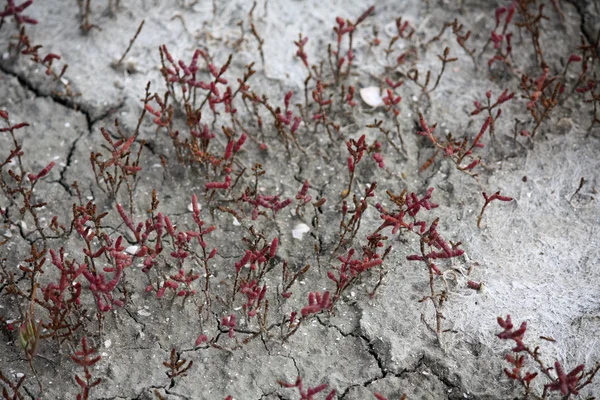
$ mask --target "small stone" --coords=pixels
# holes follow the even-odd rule
[[[567,134],[572,130],[573,124],[572,120],[569,118],[561,118],[557,123],[556,125],[557,133],[562,134]]]
[[[373,86],[372,87],[368,87],[360,89],[360,95],[362,100],[368,105],[375,108],[384,105],[383,100],[380,93],[380,88]]]
[[[141,309],[143,310],[138,310],[138,312],[137,312],[140,316],[144,316],[146,317],[151,315],[151,313],[149,311],[145,310]]]
[[[133,245],[128,247],[125,250],[126,253],[132,255],[136,254],[138,252],[139,246]]]
[[[311,228],[307,225],[303,223],[298,223],[294,228],[292,232],[292,235],[294,239],[303,240],[303,238],[304,234],[309,232]]]

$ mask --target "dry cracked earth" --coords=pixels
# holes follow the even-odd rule
[[[598,89],[579,91],[599,76],[600,5],[593,1],[375,1],[332,1],[98,0],[84,1],[37,0],[29,2],[0,1],[6,15],[0,27],[0,109],[2,113],[0,223],[0,385],[5,399],[299,399],[400,399],[555,399],[600,397],[600,280],[600,118]],[[472,113],[503,94],[515,96],[490,111],[494,134],[488,126],[477,145],[457,163],[457,157],[474,142],[489,113]],[[526,355],[515,380],[508,376],[514,367],[505,358],[521,342],[540,353]],[[405,210],[410,227],[382,224],[395,207]],[[502,341],[497,318],[510,314],[516,327]],[[492,200],[479,222],[484,192],[510,197],[510,201]],[[364,136],[365,146],[352,174],[347,160]],[[51,327],[57,304],[68,313],[60,326]],[[58,265],[86,270],[68,278]],[[96,352],[82,356],[82,337]],[[526,334],[511,335],[526,320]],[[526,389],[526,373],[539,373]],[[340,290],[342,272],[352,280]],[[436,139],[429,138],[420,113]],[[438,252],[440,257],[423,257],[428,251]],[[502,27],[513,10],[515,20]],[[506,55],[510,31],[512,55]],[[244,81],[249,65],[256,71]],[[50,295],[63,292],[60,302]],[[351,32],[353,53],[348,53]]]

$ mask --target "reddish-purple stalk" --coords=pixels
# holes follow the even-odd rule
[[[347,159],[347,163],[349,174],[349,181],[348,186],[342,193],[342,198],[346,198],[352,191],[352,187],[354,179],[355,171],[357,165],[362,159],[364,153],[368,148],[368,147],[365,141],[365,136],[364,134],[357,140],[351,139],[346,142],[346,146],[349,153],[350,154]]]
[[[7,4],[2,12],[0,10],[0,30],[4,22],[4,18],[11,16],[15,19],[18,28],[25,23],[34,25],[39,23],[36,19],[23,15],[22,16],[22,12],[31,5],[33,4],[33,0],[27,0],[17,6],[13,0],[6,0]]]
[[[506,102],[512,100],[515,94],[514,92],[509,94],[508,88],[501,93],[501,94],[494,103],[491,103],[492,92],[487,90],[486,95],[486,106],[482,105],[478,100],[474,101],[475,110],[471,112],[471,115],[477,115],[482,112],[486,111],[488,115],[489,125],[489,130],[492,140],[495,140],[495,124],[497,120],[502,114],[502,110],[499,106]],[[494,115],[493,111],[495,108],[499,108]]]
[[[481,229],[480,225],[483,217],[484,212],[487,207],[492,201],[497,200],[505,202],[508,202],[513,200],[513,198],[506,196],[504,196],[500,195],[500,190],[489,197],[486,192],[482,192],[485,201],[483,205],[477,220],[477,227]]]
[[[421,172],[428,168],[434,161],[439,152],[443,152],[444,157],[450,158],[459,170],[476,178],[477,175],[471,172],[481,161],[479,158],[473,158],[473,152],[475,149],[485,147],[481,141],[482,137],[491,125],[493,117],[488,117],[482,126],[479,132],[470,144],[467,135],[461,140],[455,139],[450,133],[446,137],[446,141],[442,141],[434,136],[434,132],[437,126],[437,123],[431,126],[426,122],[424,116],[420,113],[420,129],[417,134],[428,138],[434,146],[435,150],[433,156],[420,167],[419,172]],[[466,165],[463,163],[467,157],[473,159]]]
[[[556,76],[550,76],[549,69],[547,66],[538,78],[534,79],[522,74],[520,88],[523,93],[523,97],[527,100],[527,108],[534,120],[535,124],[531,132],[523,132],[522,135],[534,138],[536,133],[543,121],[549,117],[551,111],[558,105],[560,96],[564,91],[564,87]],[[556,84],[552,87],[554,81]]]
[[[319,393],[327,389],[328,385],[327,384],[323,384],[310,388],[310,387],[305,389],[304,387],[302,378],[299,375],[295,383],[288,383],[284,381],[280,380],[277,381],[278,384],[285,388],[297,388],[300,395],[300,400],[314,400],[314,396]],[[332,400],[337,392],[332,389],[326,397],[325,400]]]
[[[90,153],[90,160],[96,181],[98,187],[113,201],[117,199],[117,195],[123,183],[127,189],[129,200],[129,207],[130,213],[133,213],[133,187],[138,175],[141,170],[140,163],[140,158],[144,143],[144,140],[140,144],[135,159],[130,160],[132,153],[131,148],[137,137],[132,136],[127,139],[123,138],[113,142],[110,132],[101,126],[101,132],[105,140],[110,146],[111,156],[104,162],[104,154],[95,152]],[[118,133],[122,135],[118,123],[114,122]]]
[[[371,254],[362,258],[354,259],[355,250],[351,248],[346,257],[340,256],[338,258],[342,265],[333,271],[328,271],[327,274],[328,278],[336,284],[336,289],[333,297],[331,301],[331,308],[340,299],[343,292],[357,282],[361,274],[383,264],[383,259],[377,254]]]
[[[43,300],[36,299],[36,302],[48,310],[51,321],[42,325],[51,332],[48,336],[54,336],[59,344],[63,341],[72,336],[75,331],[83,325],[82,318],[86,313],[86,310],[82,309],[81,304],[82,284],[76,280],[83,272],[87,268],[87,264],[79,264],[74,260],[65,259],[65,249],[61,247],[58,254],[51,248],[50,252],[52,263],[60,272],[60,277],[58,283],[50,282],[46,286],[41,288],[43,295]]]
[[[4,374],[0,368],[0,381],[4,383],[2,390],[2,394],[5,399],[12,400],[19,400],[27,398],[21,391],[22,388],[25,382],[26,376],[24,374],[17,379],[16,384]],[[8,390],[12,391],[12,396]]]
[[[89,397],[90,390],[102,382],[102,378],[93,379],[93,375],[89,369],[102,359],[100,355],[94,356],[98,352],[93,348],[88,346],[86,337],[81,338],[81,350],[75,351],[75,353],[71,355],[71,359],[78,365],[82,367],[84,371],[83,377],[76,374],[75,379],[80,388],[81,392],[76,396],[77,400],[87,400]]]
[[[488,60],[488,67],[491,67],[497,61],[501,61],[510,67],[511,63],[509,58],[512,58],[512,45],[511,41],[512,37],[512,32],[507,32],[508,27],[514,16],[517,6],[518,1],[513,1],[508,8],[502,6],[497,8],[495,11],[496,26],[490,33],[490,37],[482,50],[481,55],[485,52],[488,46],[493,42],[496,54]],[[502,30],[498,33],[497,31],[501,24],[501,20],[504,13],[507,13],[502,26]],[[502,45],[505,41],[506,43],[504,50]]]
[[[473,62],[475,70],[477,70],[477,62],[475,56],[475,48],[469,49],[466,44],[471,35],[471,31],[469,30],[465,33],[461,35],[464,25],[460,23],[455,19],[451,22],[446,22],[443,26],[438,35],[437,35],[424,44],[426,48],[432,43],[440,40],[447,28],[452,28],[452,33],[455,37],[456,41],[459,45],[471,58]]]
[[[589,136],[593,128],[596,124],[600,124],[600,86],[596,80],[588,80],[586,85],[578,88],[576,88],[577,93],[584,95],[586,94],[589,95],[589,99],[584,99],[584,102],[592,104],[593,110],[592,120],[588,129],[587,135]]]
[[[444,292],[437,293],[435,287],[435,276],[441,276],[442,272],[433,260],[443,260],[461,256],[465,251],[458,248],[460,243],[448,243],[437,230],[439,218],[433,221],[428,229],[426,221],[416,219],[417,215],[422,209],[430,210],[439,206],[431,201],[433,188],[429,188],[423,197],[419,198],[415,193],[406,194],[406,190],[399,195],[395,195],[388,191],[388,195],[393,203],[397,206],[398,210],[391,212],[378,203],[376,207],[383,222],[370,237],[374,237],[388,227],[392,227],[392,234],[397,234],[401,228],[414,233],[420,237],[420,254],[410,255],[406,258],[410,261],[423,261],[427,266],[429,275],[430,294],[419,301],[429,300],[434,304],[436,325],[435,329],[428,326],[436,335],[439,342],[442,331],[441,324],[444,317],[440,310],[448,295]],[[405,219],[410,217],[411,221]]]
[[[169,361],[163,362],[163,365],[168,368],[168,372],[166,374],[173,382],[174,378],[186,376],[188,371],[193,365],[193,360],[189,361],[180,357],[180,355],[175,348],[172,347]]]
[[[349,209],[346,199],[342,201],[342,205],[341,212],[342,212],[339,229],[339,241],[331,254],[330,261],[335,257],[339,249],[345,246],[355,238],[360,228],[362,219],[366,210],[368,207],[367,199],[374,197],[377,186],[377,182],[373,182],[365,188],[364,195],[360,200],[354,194],[352,200],[353,201],[354,209]]]
[[[30,61],[43,67],[47,76],[51,76],[54,82],[64,90],[64,92],[59,92],[58,95],[67,97],[72,103],[80,93],[74,92],[70,82],[63,78],[68,68],[67,64],[63,65],[60,71],[54,70],[53,65],[54,61],[60,60],[61,56],[55,53],[49,53],[45,55],[40,55],[40,49],[44,46],[32,44],[30,38],[27,34],[24,26],[21,26],[16,43],[11,42],[9,45],[9,53],[11,53],[16,57],[23,55],[28,56]],[[1,20],[0,27],[3,24]]]
[[[600,363],[595,363],[597,364],[586,372],[584,364],[580,364],[568,373],[565,372],[559,360],[554,362],[554,368],[546,366],[542,359],[538,346],[533,349],[525,344],[524,338],[527,328],[527,322],[522,322],[519,328],[515,330],[510,315],[507,315],[506,320],[499,316],[497,321],[503,331],[496,335],[500,340],[511,340],[515,342],[515,347],[511,348],[514,354],[507,354],[504,359],[511,364],[511,369],[505,367],[504,372],[509,378],[518,382],[525,388],[525,398],[532,394],[540,399],[544,400],[548,398],[549,392],[558,391],[564,398],[568,398],[572,395],[578,395],[581,390],[591,383],[600,369]],[[541,396],[533,394],[533,388],[530,383],[539,376],[539,372],[523,371],[527,354],[533,359],[539,370],[547,379],[549,383],[545,384],[543,392]],[[555,376],[550,372],[554,369]]]

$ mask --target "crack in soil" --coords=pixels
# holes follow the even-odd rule
[[[66,181],[65,175],[72,163],[72,159],[74,155],[76,146],[79,140],[84,136],[85,132],[83,132],[72,142],[68,152],[67,159],[65,165],[60,172],[60,178],[57,182],[62,186],[69,195],[74,196],[70,185]],[[52,183],[54,182],[49,182]]]
[[[436,360],[423,355],[420,360],[420,364],[427,366],[431,375],[435,376],[438,380],[448,388],[449,388],[448,395],[455,394],[453,390],[457,390],[459,393],[457,398],[463,398],[462,393],[467,391],[461,387],[459,383],[455,383],[451,381],[449,377],[442,371],[439,364],[437,364]]]
[[[146,328],[146,323],[142,322],[141,322],[136,318],[135,314],[128,309],[128,307],[124,307],[123,309],[124,309],[131,319],[133,319],[137,324],[142,326],[142,328],[140,332],[144,332]]]
[[[333,324],[324,322],[317,316],[317,320],[323,327],[335,329],[344,337],[349,336],[362,339],[367,348],[368,353],[371,354],[377,363],[378,367],[381,372],[381,376],[370,379],[365,381],[360,384],[349,385],[340,396],[339,399],[343,400],[352,388],[360,386],[367,387],[380,380],[385,378],[390,375],[399,378],[415,373],[425,365],[428,369],[430,374],[434,376],[443,384],[452,391],[456,390],[461,393],[464,392],[460,384],[453,382],[441,371],[439,371],[439,366],[434,359],[422,354],[412,368],[406,368],[397,373],[390,372],[386,366],[384,361],[381,356],[377,351],[374,344],[374,340],[369,339],[366,335],[353,332],[345,334],[338,326]]]
[[[23,385],[22,387],[23,389],[32,400],[35,400],[36,398],[36,397],[30,390],[27,385]]]
[[[259,400],[261,400],[267,398],[269,396],[274,396],[278,399],[282,400],[286,400],[282,396],[275,392],[270,392],[272,393],[263,393]]]
[[[0,71],[17,79],[22,86],[31,92],[37,97],[50,99],[54,102],[74,111],[80,112],[85,116],[88,128],[91,132],[91,125],[98,119],[93,120],[89,112],[83,107],[79,108],[77,104],[72,101],[70,101],[65,98],[52,93],[48,94],[44,93],[30,81],[28,81],[24,75],[16,72],[7,65],[9,63],[0,63]]]
[[[85,117],[86,123],[86,129],[89,136],[93,133],[93,126],[96,122],[101,121],[125,106],[124,98],[120,103],[112,107],[94,119],[83,104],[78,104],[65,98],[52,93],[48,94],[45,93],[37,87],[24,76],[7,67],[5,63],[0,63],[0,70],[7,75],[15,78],[21,86],[32,93],[37,97],[50,99],[55,103],[75,112],[81,113]],[[72,142],[68,151],[66,164],[60,172],[60,177],[58,181],[53,181],[48,183],[57,183],[64,188],[67,193],[72,196],[74,195],[71,188],[65,180],[65,174],[71,165],[77,143],[84,136],[85,132],[83,132]]]
[[[125,106],[125,99],[123,99],[117,104],[109,108],[103,113],[94,118],[92,118],[90,111],[86,109],[85,104],[80,104],[68,99],[68,98],[57,95],[51,92],[50,94],[45,93],[38,87],[28,80],[24,74],[16,72],[5,63],[0,62],[0,71],[17,79],[22,86],[33,93],[37,97],[50,99],[54,102],[65,107],[73,111],[82,113],[85,117],[87,126],[87,129],[91,134],[93,125],[97,122],[104,119]]]
[[[593,28],[592,23],[590,23],[589,30],[586,21],[585,15],[588,13],[583,9],[586,4],[586,0],[567,0],[567,3],[573,5],[579,17],[580,21],[580,30],[583,35],[588,43],[594,43],[595,41],[594,34],[592,30]]]

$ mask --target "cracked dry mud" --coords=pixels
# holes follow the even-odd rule
[[[32,219],[17,224],[1,220],[0,228],[7,243],[0,247],[3,274],[0,278],[0,371],[13,381],[27,377],[20,391],[24,398],[74,399],[80,389],[73,377],[83,371],[68,358],[84,334],[102,357],[90,370],[103,381],[90,392],[91,399],[298,399],[296,391],[279,386],[278,381],[295,382],[300,375],[307,386],[329,385],[314,398],[324,398],[331,388],[344,400],[373,399],[376,391],[393,400],[406,393],[408,399],[522,399],[522,389],[504,375],[505,356],[513,344],[498,339],[497,317],[511,314],[516,323],[528,321],[527,342],[541,347],[542,357],[550,366],[558,359],[568,371],[583,363],[590,369],[600,360],[600,208],[598,201],[600,158],[600,126],[587,131],[593,116],[591,107],[571,95],[544,121],[535,139],[513,138],[514,118],[532,123],[518,88],[519,81],[504,70],[488,70],[486,52],[477,69],[450,33],[422,52],[420,46],[456,17],[473,33],[468,42],[479,54],[494,27],[494,9],[509,2],[413,0],[375,2],[375,11],[357,28],[355,72],[346,79],[357,88],[357,106],[339,116],[340,138],[329,139],[326,132],[299,135],[303,151],[283,143],[267,114],[261,135],[241,101],[237,106],[250,133],[265,140],[267,151],[249,139],[238,158],[247,171],[241,182],[252,186],[251,166],[260,162],[265,172],[258,190],[293,199],[305,180],[309,180],[312,199],[328,198],[316,225],[312,208],[297,216],[295,204],[253,221],[248,213],[242,223],[227,213],[216,211],[205,195],[206,178],[199,168],[179,163],[171,139],[146,116],[133,145],[142,149],[139,178],[133,189],[134,222],[145,221],[154,188],[160,201],[159,210],[185,228],[192,227],[191,197],[197,194],[205,223],[218,227],[206,240],[219,251],[210,270],[217,294],[231,286],[236,263],[244,254],[250,224],[270,240],[280,238],[272,264],[278,271],[265,278],[274,317],[269,334],[250,335],[257,326],[240,321],[233,340],[218,320],[231,313],[244,320],[242,303],[209,311],[204,333],[198,306],[205,294],[181,300],[169,293],[160,299],[144,290],[149,281],[135,260],[114,294],[127,297],[124,305],[107,312],[98,331],[93,297],[85,290],[81,300],[91,312],[85,327],[59,348],[53,339],[43,340],[33,363],[43,388],[42,393],[19,344],[18,329],[30,304],[10,291],[9,273],[23,291],[31,284],[20,269],[33,244],[42,246],[42,239],[30,233]],[[9,112],[11,124],[26,121],[31,125],[15,132],[24,152],[24,169],[35,172],[55,161],[55,167],[36,185],[34,197],[48,204],[42,209],[46,227],[53,215],[69,225],[77,195],[71,183],[77,181],[84,201],[92,201],[106,215],[101,228],[113,238],[123,235],[128,247],[136,242],[115,207],[129,202],[126,190],[112,200],[98,187],[90,162],[90,152],[107,152],[101,126],[114,133],[114,120],[128,136],[134,133],[144,106],[144,87],[151,81],[151,92],[165,93],[158,47],[165,44],[175,59],[190,60],[196,48],[208,50],[218,67],[234,54],[227,76],[233,83],[253,61],[257,71],[248,84],[279,106],[290,89],[294,94],[292,102],[303,102],[306,72],[293,43],[301,32],[310,38],[306,49],[310,60],[325,59],[337,16],[354,20],[371,5],[360,1],[259,1],[250,20],[251,1],[122,0],[117,10],[108,10],[107,1],[92,0],[90,18],[99,28],[83,33],[76,1],[36,0],[25,12],[40,23],[26,28],[34,43],[43,44],[42,53],[58,53],[69,66],[65,76],[77,97],[60,96],[55,82],[25,56],[14,58],[7,49],[19,31],[8,18],[0,31],[0,110]],[[420,197],[431,187],[437,208],[423,218],[429,223],[440,216],[440,234],[466,251],[462,256],[442,261],[449,292],[442,309],[444,331],[439,337],[427,327],[436,325],[431,302],[420,300],[429,293],[428,267],[405,258],[419,251],[418,235],[387,233],[393,249],[383,264],[387,273],[373,298],[369,298],[380,272],[366,278],[345,292],[332,313],[322,312],[306,320],[284,344],[277,336],[283,318],[307,305],[308,292],[336,289],[325,273],[338,263],[332,254],[338,241],[341,195],[348,183],[346,140],[362,136],[382,142],[386,169],[379,169],[368,154],[357,174],[353,194],[362,195],[366,184],[377,181],[377,197],[370,203],[355,241],[345,245],[360,250],[369,234],[381,224],[375,202],[391,203],[385,193],[416,192]],[[376,120],[396,118],[381,108],[373,109],[359,99],[359,88],[380,85],[381,59],[366,52],[375,30],[385,44],[400,15],[417,29],[418,70],[439,72],[439,55],[447,45],[458,60],[450,64],[438,87],[423,99],[417,85],[407,80],[397,93],[402,96],[398,126],[406,152],[395,152],[384,136],[366,126]],[[505,88],[518,94],[506,105],[496,127],[496,145],[485,134],[477,180],[458,170],[448,158],[439,157],[428,169],[418,172],[433,154],[431,143],[417,135],[420,111],[431,124],[438,122],[436,134],[476,135],[484,119],[470,116],[474,100],[482,100],[488,89],[498,96]],[[548,0],[543,43],[552,71],[560,71],[583,37],[592,42],[600,27],[599,5],[590,0],[560,1],[564,22]],[[66,238],[48,239],[43,245],[82,260],[82,239],[74,232]],[[308,263],[311,267],[292,288],[290,301],[282,301],[281,267],[285,259],[295,272]],[[178,357],[194,363],[185,375],[170,378],[164,365],[174,347]],[[482,229],[477,229],[477,216],[483,203],[481,192],[498,192],[515,199],[509,203],[492,202],[483,218]],[[232,125],[224,111],[212,129],[217,135],[214,153],[220,156],[228,142],[220,127]],[[513,45],[525,69],[536,64],[526,37]],[[125,59],[126,70],[110,67],[123,53],[142,18],[146,24]],[[42,286],[60,277],[48,261],[38,283]],[[600,396],[600,379],[596,378],[577,398]],[[264,40],[264,65],[250,27],[251,21]],[[0,207],[15,219],[19,208],[1,196]],[[0,136],[0,161],[5,159],[13,143]],[[291,232],[301,222],[311,229],[300,241]],[[176,111],[177,128],[185,132],[185,113]],[[201,332],[217,345],[194,345]],[[470,290],[468,281],[484,282],[486,291]],[[241,206],[232,198],[216,197],[229,207]],[[253,340],[233,351],[237,340],[252,336]],[[202,116],[210,125],[213,117],[206,107]],[[177,271],[164,268],[163,279]],[[41,307],[36,316],[48,318]],[[243,129],[233,127],[237,139]],[[583,176],[585,184],[575,193]]]

